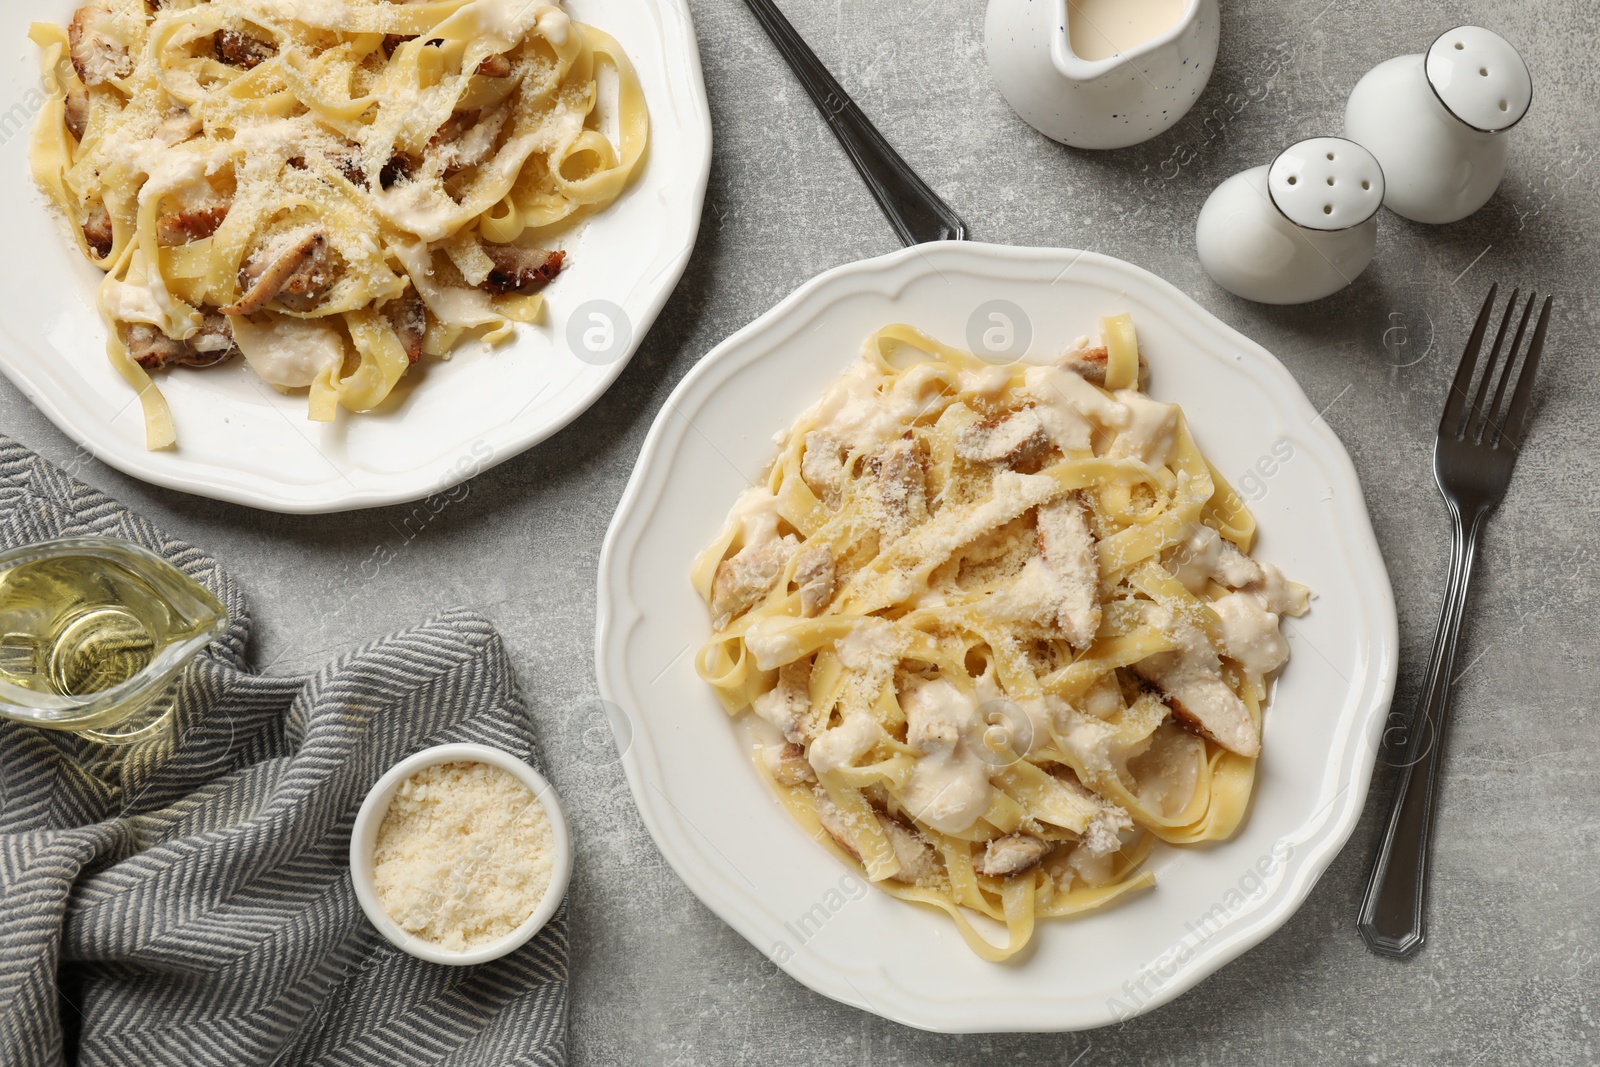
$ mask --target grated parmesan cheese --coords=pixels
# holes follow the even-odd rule
[[[552,882],[556,846],[549,818],[535,794],[508,771],[479,762],[454,762],[425,767],[401,783],[380,825],[375,852],[375,884],[382,909],[407,932],[452,950],[463,950],[500,939],[521,925],[537,908]]]

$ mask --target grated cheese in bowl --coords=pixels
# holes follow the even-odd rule
[[[372,869],[375,893],[382,909],[404,932],[450,951],[467,951],[504,939],[525,922],[543,902],[555,875],[559,849],[551,820],[538,795],[509,771],[482,761],[466,760],[425,765],[399,783],[377,830]]]

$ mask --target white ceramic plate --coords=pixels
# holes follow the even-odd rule
[[[1093,253],[949,243],[910,249],[826,272],[714,350],[678,386],[654,426],[608,535],[599,570],[598,673],[635,800],[663,855],[704,903],[793,976],[820,993],[908,1025],[948,1032],[1083,1029],[1123,1019],[1171,999],[1267,936],[1291,915],[1347,839],[1361,811],[1395,676],[1397,634],[1392,596],[1354,471],[1344,449],[1279,362],[1168,284],[1137,267]],[[863,338],[889,322],[909,322],[950,343],[964,344],[974,311],[992,299],[1013,302],[1031,324],[1031,358],[1047,360],[1112,312],[1132,311],[1157,398],[1181,402],[1202,450],[1249,500],[1261,524],[1259,554],[1318,592],[1309,616],[1288,623],[1292,653],[1269,710],[1253,808],[1235,840],[1208,848],[1160,848],[1150,861],[1159,886],[1082,919],[1040,924],[1034,945],[1019,962],[995,966],[970,953],[947,918],[867,889],[789,819],[758,776],[743,739],[693,669],[693,655],[710,631],[706,610],[688,583],[690,559],[713,537],[738,492],[758,476],[775,451],[770,440],[856,359]]]
[[[0,4],[0,41],[7,44],[0,80],[0,198],[6,205],[8,255],[0,259],[0,369],[60,428],[96,456],[135,477],[184,491],[281,512],[318,513],[414,500],[457,483],[551,436],[594,402],[620,373],[678,281],[694,245],[710,166],[711,126],[694,32],[685,0],[571,0],[570,13],[615,35],[638,69],[650,111],[652,140],[645,166],[623,198],[568,241],[569,267],[548,289],[548,320],[494,351],[470,347],[406,380],[381,410],[323,426],[307,421],[305,392],[284,396],[257,380],[241,359],[205,372],[179,371],[157,376],[173,410],[180,444],[170,452],[146,451],[139,405],[105,357],[105,330],[93,303],[100,272],[84,261],[30,176],[25,156],[41,102],[37,49],[25,37],[33,19],[70,19],[72,0]],[[609,345],[593,356],[582,337],[597,309],[616,318]]]

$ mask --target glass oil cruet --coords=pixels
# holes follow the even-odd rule
[[[106,743],[129,743],[160,731],[170,714],[169,702],[159,700],[186,664],[204,647],[225,633],[229,622],[224,606],[214,595],[160,557],[136,544],[105,537],[72,537],[34,544],[0,553],[0,715],[47,729],[76,731]]]

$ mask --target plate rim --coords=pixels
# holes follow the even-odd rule
[[[154,462],[140,441],[122,440],[107,424],[90,426],[73,418],[56,400],[56,391],[42,382],[27,358],[17,359],[12,353],[26,349],[0,324],[0,373],[49,421],[83,451],[132,478],[167,489],[280,514],[303,515],[333,514],[415,502],[444,492],[547,441],[589,410],[613,385],[633,359],[686,271],[698,241],[712,162],[714,134],[697,35],[687,0],[649,0],[663,17],[663,50],[667,59],[667,93],[686,94],[683,129],[699,142],[700,152],[685,152],[688,204],[667,207],[673,220],[660,247],[667,249],[676,238],[677,251],[658,257],[659,268],[639,282],[641,294],[625,354],[609,363],[557,416],[514,433],[514,420],[485,428],[477,440],[490,446],[491,456],[479,463],[452,467],[444,477],[435,477],[431,467],[381,475],[371,487],[297,495],[297,485],[235,468],[189,470]],[[33,125],[31,117],[23,136],[13,138],[25,153]],[[19,64],[37,66],[33,53],[25,51]],[[42,194],[38,204],[49,207]]]
[[[1043,1017],[1022,1007],[1005,1015],[992,1000],[988,1017],[917,1012],[933,1002],[911,990],[904,999],[868,998],[847,978],[840,984],[833,967],[820,965],[813,954],[799,953],[777,965],[816,993],[910,1027],[943,1033],[1076,1031],[1124,1021],[1169,1002],[1271,935],[1295,914],[1356,829],[1371,784],[1379,740],[1394,693],[1398,668],[1398,620],[1391,586],[1355,467],[1344,445],[1320,417],[1294,377],[1277,358],[1164,279],[1125,260],[1085,250],[938,241],[838,266],[811,278],[772,308],[719,343],[680,380],[653,422],[607,532],[599,559],[596,587],[596,669],[600,698],[622,709],[618,696],[629,688],[623,656],[629,631],[642,620],[642,611],[629,593],[623,552],[642,535],[640,518],[649,514],[644,472],[660,459],[672,418],[682,416],[683,400],[717,374],[727,377],[765,354],[740,352],[769,330],[780,335],[764,352],[780,349],[794,332],[782,326],[832,285],[857,276],[891,278],[899,267],[919,257],[933,273],[944,259],[969,269],[976,263],[1087,261],[1158,297],[1249,356],[1246,372],[1273,398],[1305,416],[1305,431],[1318,439],[1321,470],[1359,505],[1343,508],[1338,543],[1365,574],[1363,615],[1375,624],[1361,643],[1367,654],[1360,701],[1343,727],[1337,791],[1321,824],[1311,818],[1307,852],[1295,855],[1288,878],[1262,897],[1259,905],[1242,911],[1127,1014],[1104,1009]],[[748,913],[738,891],[725,892],[695,860],[693,842],[647,794],[665,779],[642,714],[623,712],[624,722],[607,715],[635,804],[661,855],[702,903],[763,954],[757,919]],[[865,285],[849,293],[879,291]]]

